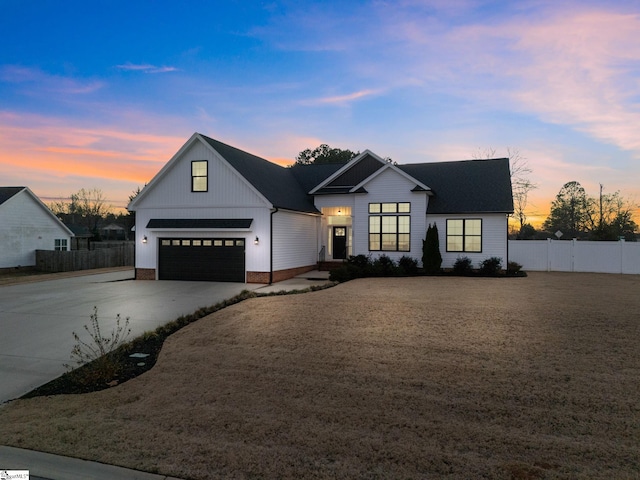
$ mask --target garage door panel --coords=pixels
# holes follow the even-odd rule
[[[182,238],[180,239],[160,239],[159,254],[159,279],[164,280],[226,281],[233,282],[245,282],[245,239],[194,239]]]

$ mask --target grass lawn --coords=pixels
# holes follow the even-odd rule
[[[329,289],[300,295],[254,298],[212,314],[177,332],[166,341],[154,369],[115,388],[89,394],[53,396],[14,401],[0,408],[0,436],[3,444],[78,457],[190,479],[267,478],[363,478],[628,479],[640,477],[640,275],[531,273],[525,278],[426,277],[355,280]]]

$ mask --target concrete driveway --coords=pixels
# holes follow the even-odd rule
[[[66,372],[63,363],[69,363],[71,350],[74,344],[72,332],[80,334],[81,338],[88,338],[83,326],[88,325],[95,305],[98,309],[98,318],[104,335],[110,333],[115,325],[116,314],[120,313],[122,325],[126,316],[130,318],[131,339],[146,331],[152,330],[183,315],[192,313],[201,307],[211,306],[225,299],[231,298],[245,289],[255,290],[265,286],[257,284],[171,281],[134,281],[132,269],[127,270],[5,286],[0,287],[0,403],[16,398]]]

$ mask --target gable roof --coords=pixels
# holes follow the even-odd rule
[[[434,194],[429,200],[428,213],[438,214],[459,213],[512,213],[514,210],[508,157],[498,159],[474,160],[398,165],[400,169],[430,187]]]
[[[298,211],[318,213],[318,211],[312,200],[301,187],[291,169],[280,166],[265,159],[228,145],[201,134],[198,135],[204,140],[250,183],[275,207]]]
[[[513,202],[508,158],[398,165],[390,163],[368,150],[346,164],[294,165],[288,168],[283,167],[257,156],[196,132],[130,204],[128,208],[134,210],[137,202],[164,176],[181,157],[184,151],[195,141],[201,141],[219,155],[259,194],[275,207],[289,210],[312,213],[319,213],[313,202],[313,195],[366,193],[365,183],[390,168],[415,183],[414,192],[423,192],[430,196],[428,213],[446,214],[451,213],[513,213]]]
[[[43,202],[27,187],[0,187],[0,207],[1,207],[17,194],[24,191],[42,210],[56,222],[58,223],[60,227],[66,231],[70,236],[74,236],[74,234]]]
[[[6,201],[8,200],[16,194],[25,189],[27,187],[0,187],[0,205],[1,205]]]

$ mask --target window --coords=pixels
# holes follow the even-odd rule
[[[205,159],[205,161],[192,161],[191,166],[192,164],[192,192],[208,192],[208,163]]]
[[[411,217],[408,215],[394,215],[398,213],[410,213],[410,202],[405,202],[401,203],[373,203],[369,204],[369,251],[410,251],[410,221]]]
[[[447,219],[447,252],[482,252],[482,219]]]
[[[54,250],[57,251],[67,251],[68,249],[68,240],[66,239],[55,239],[54,242]]]

